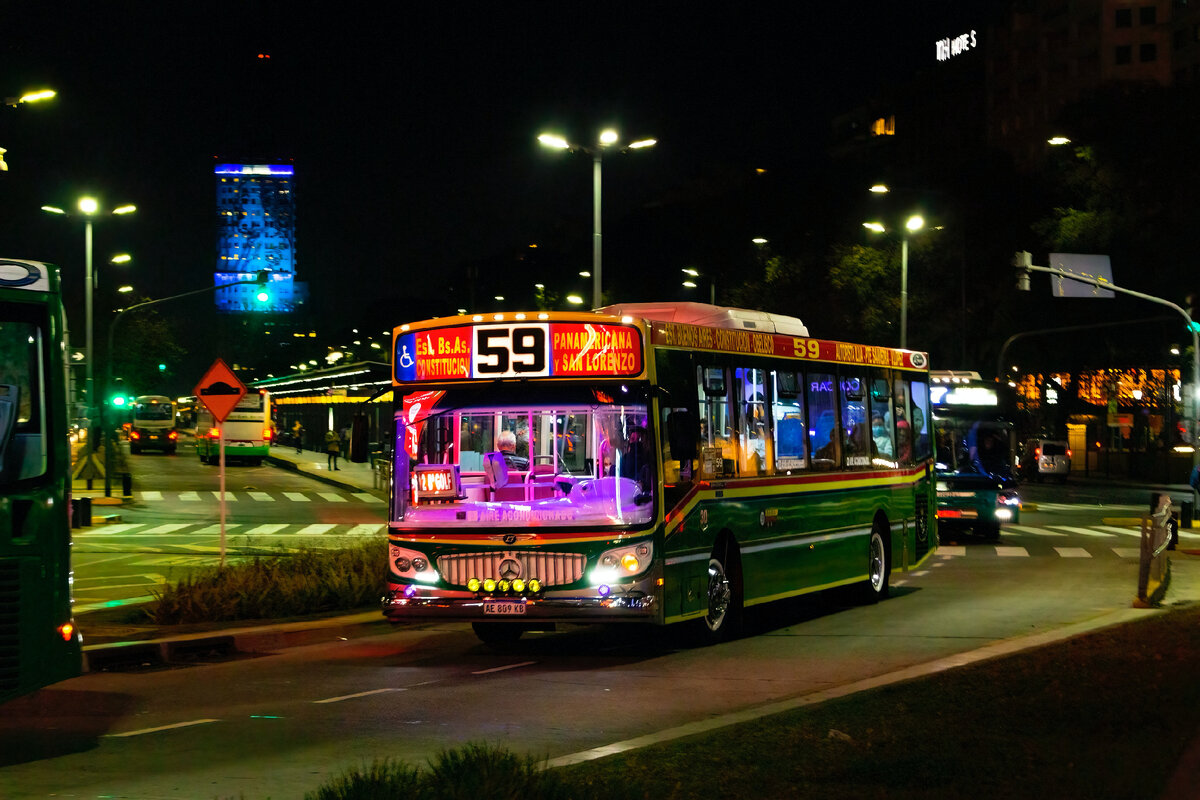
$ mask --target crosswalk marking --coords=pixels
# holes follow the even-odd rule
[[[330,492],[317,492],[317,495],[330,502],[348,502],[346,498],[339,494]]]
[[[308,503],[313,502],[314,496],[327,502],[338,503],[350,502],[350,498],[363,503],[372,504],[383,504],[387,501],[372,493],[363,491],[343,493],[324,491],[311,492],[281,491],[275,494],[269,492],[254,490],[241,491],[241,500],[249,499],[258,502],[277,502],[282,498],[288,501]],[[193,503],[205,501],[209,497],[220,501],[222,495],[218,490],[206,491],[189,490],[172,493],[155,490],[147,490],[139,493],[141,502],[158,503],[167,501],[173,498],[181,502]],[[224,495],[225,502],[239,502],[239,493],[228,489]]]
[[[1028,557],[1029,553],[1024,547],[1016,546],[995,546],[995,551],[998,556],[1005,557]]]
[[[302,493],[296,492],[283,492],[284,496],[293,501],[298,502],[310,502],[310,498]]]
[[[250,491],[248,493],[252,499],[257,501],[274,502],[276,499],[266,492]]]
[[[375,495],[365,492],[357,492],[352,495],[366,503],[383,503],[384,501]]]
[[[1115,547],[1111,550],[1121,558],[1140,559],[1140,548],[1127,548]]]
[[[1067,537],[1066,533],[1039,528],[1015,524],[1007,524],[1002,527],[1002,531],[1016,531],[1040,536],[1053,537]]]
[[[170,523],[163,524],[142,532],[145,534],[160,534],[173,533],[191,527],[195,523]]]
[[[363,535],[382,534],[386,527],[381,523],[368,523],[366,524],[360,524],[356,525],[347,532],[347,535]]]
[[[1061,557],[1068,558],[1091,558],[1092,556],[1086,549],[1078,547],[1054,547],[1054,549]]]
[[[224,496],[226,502],[234,501],[235,502],[237,501],[237,497],[235,493],[227,491]],[[220,500],[222,495],[219,491],[213,491],[212,493],[215,499]]]
[[[201,499],[198,491],[186,491],[180,493],[178,497],[179,500],[185,502],[199,502]]]
[[[142,500],[151,501],[158,501],[162,500],[162,495],[161,491],[151,490],[140,492]]]
[[[338,526],[336,524],[324,523],[312,524],[306,526],[296,533],[300,535],[319,535],[327,533]]]
[[[273,523],[259,525],[245,532],[245,535],[267,535],[277,533],[288,527],[289,524]]]
[[[1109,532],[1097,530],[1090,528],[1067,526],[1050,526],[1055,529],[1092,537],[1101,538],[1112,538],[1115,534]]]
[[[219,534],[222,526],[218,523],[205,526],[199,530],[192,532],[198,535],[204,535]],[[226,523],[225,527],[226,533],[230,533],[244,526],[238,523]]]

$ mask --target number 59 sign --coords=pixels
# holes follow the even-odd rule
[[[542,377],[549,375],[550,354],[548,324],[532,324],[481,326],[475,327],[475,342],[472,375],[477,378]]]

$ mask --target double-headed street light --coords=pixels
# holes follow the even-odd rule
[[[908,295],[908,239],[910,234],[920,230],[924,227],[924,218],[918,215],[912,215],[904,223],[905,231],[901,239],[901,288],[900,349],[907,349],[907,317]],[[862,226],[876,233],[884,233],[888,230],[882,222],[864,222]],[[874,186],[871,191],[875,191]]]
[[[693,268],[682,268],[681,271],[689,277],[682,282],[683,286],[690,289],[698,288],[695,279],[704,277],[699,271]],[[710,292],[709,295],[709,301],[711,305],[715,305],[715,278],[708,275]]]
[[[85,196],[79,199],[77,206],[78,214],[72,214],[59,207],[47,205],[41,207],[45,212],[66,216],[82,216],[85,222],[85,301],[86,373],[85,389],[89,410],[95,405],[94,380],[93,317],[93,293],[98,281],[93,269],[93,217],[100,213],[100,203],[94,198]],[[109,214],[121,216],[133,213],[137,209],[132,203],[115,207]],[[125,256],[124,261],[130,260]]]
[[[601,252],[601,169],[603,155],[606,149],[616,146],[619,141],[619,135],[615,130],[607,129],[600,133],[597,144],[593,146],[585,146],[574,144],[558,134],[544,133],[538,136],[538,141],[543,145],[551,148],[568,150],[572,152],[581,151],[593,156],[593,308],[602,307]],[[622,153],[655,145],[657,140],[650,138],[632,142],[618,148]]]

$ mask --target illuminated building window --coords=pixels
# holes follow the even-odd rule
[[[895,125],[894,116],[877,118],[871,125],[871,133],[875,136],[888,136],[895,135]]]

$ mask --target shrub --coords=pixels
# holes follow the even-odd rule
[[[288,617],[359,608],[380,600],[386,573],[386,543],[373,540],[341,550],[304,549],[257,558],[249,562],[199,571],[155,593],[156,601],[146,610],[152,621],[159,625]]]

